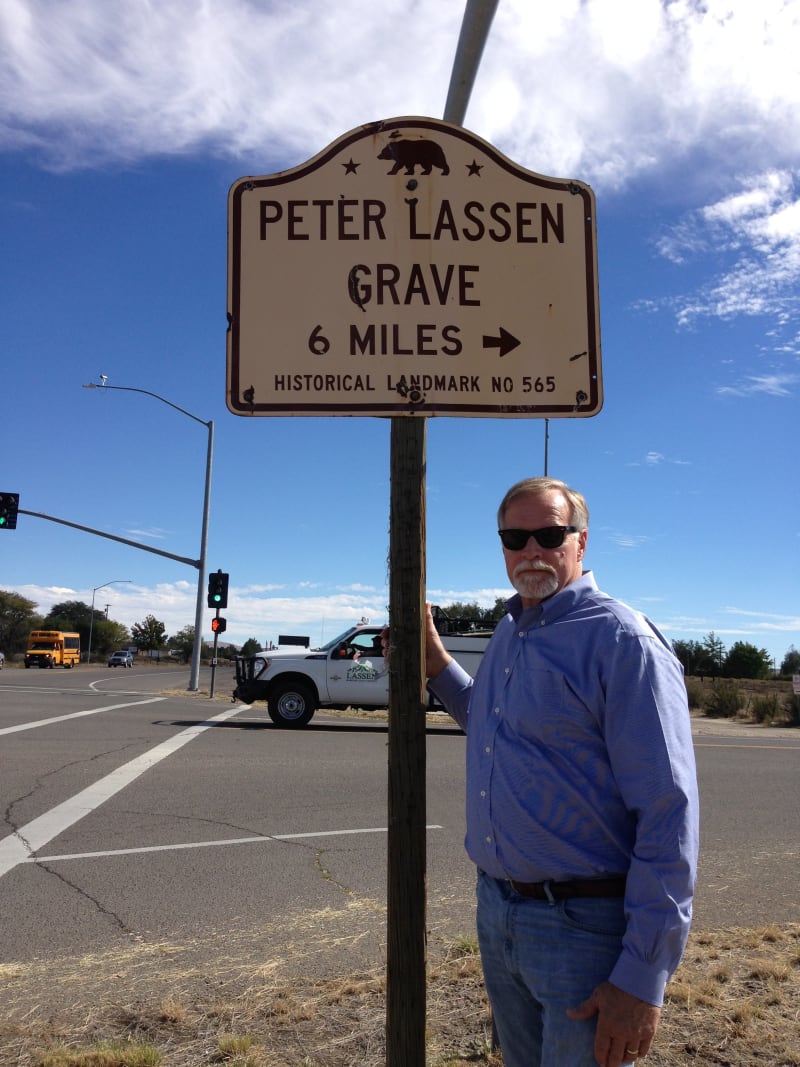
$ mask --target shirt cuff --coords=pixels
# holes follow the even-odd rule
[[[428,685],[435,694],[446,704],[448,698],[452,699],[457,697],[463,690],[470,687],[472,683],[472,678],[454,658],[434,679],[428,681]]]
[[[645,1002],[657,1007],[663,1007],[665,989],[670,976],[670,971],[637,960],[627,952],[623,952],[609,977],[609,982],[625,992]]]
[[[464,730],[465,728],[470,693],[472,686],[472,678],[457,661],[453,660],[433,679],[428,681],[428,686],[447,711]]]

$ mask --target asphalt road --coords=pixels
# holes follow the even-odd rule
[[[66,671],[3,670],[0,684],[0,963],[113,951],[127,945],[204,937],[219,944],[271,923],[276,931],[308,914],[337,916],[356,930],[360,915],[371,914],[370,935],[349,940],[355,963],[372,957],[386,895],[386,726],[383,722],[347,720],[318,713],[308,729],[296,732],[276,729],[261,711],[186,692],[188,669],[164,665],[113,670],[101,665]],[[696,903],[696,928],[799,922],[800,733],[702,722],[695,737],[701,791],[703,851]],[[443,721],[427,734],[428,917],[432,935],[472,933],[473,870],[463,852],[463,736]],[[225,696],[233,689],[230,670],[217,673],[217,695]]]

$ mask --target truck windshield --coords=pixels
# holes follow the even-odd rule
[[[353,633],[353,629],[350,628],[340,634],[327,643],[312,650],[314,651],[325,652],[330,650],[349,635]]]

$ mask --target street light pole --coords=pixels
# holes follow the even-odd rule
[[[94,613],[95,611],[95,596],[97,591],[112,584],[117,584],[130,583],[132,580],[113,580],[93,588],[88,645],[87,656],[87,666],[91,661],[91,655]]]
[[[207,558],[207,546],[210,506],[210,499],[214,430],[214,421],[206,421],[160,395],[148,390],[132,387],[110,386],[103,380],[101,384],[91,383],[84,385],[84,388],[135,392],[152,397],[183,414],[207,428],[208,437],[203,512],[201,534],[200,556],[196,565],[198,569],[198,580],[195,619],[195,630],[188,691],[197,691],[199,687],[199,677],[202,646],[202,631],[204,602],[203,597]]]

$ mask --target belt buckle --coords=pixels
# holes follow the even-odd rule
[[[557,900],[553,893],[551,888],[552,880],[547,880],[540,883],[530,883],[527,891],[526,884],[518,882],[514,879],[508,879],[508,883],[518,895],[531,899],[544,900],[550,905],[555,905]],[[532,891],[535,884],[538,891]],[[541,896],[538,890],[539,885],[541,888]]]

